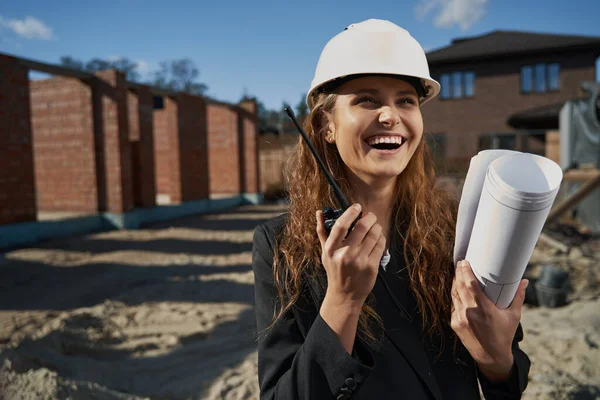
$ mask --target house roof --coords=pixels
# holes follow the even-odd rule
[[[600,54],[600,37],[586,36],[563,35],[498,30],[479,36],[454,39],[450,45],[427,53],[427,59],[431,65],[475,59],[501,57],[526,53],[530,54],[548,51],[579,49],[596,49]]]
[[[518,129],[558,129],[559,125],[559,115],[560,111],[566,102],[564,100],[563,102],[555,103],[536,107],[515,113],[509,116],[507,120],[508,125]]]

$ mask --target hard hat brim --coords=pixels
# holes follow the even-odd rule
[[[307,94],[306,102],[310,110],[313,108],[317,95],[321,93],[332,93],[343,84],[351,80],[368,76],[381,76],[392,77],[403,80],[408,81],[414,86],[412,80],[419,80],[424,92],[420,97],[420,106],[421,106],[438,95],[441,88],[439,82],[431,78],[427,78],[408,75],[393,74],[387,73],[363,73],[359,74],[352,74],[339,77],[326,81],[315,87]]]

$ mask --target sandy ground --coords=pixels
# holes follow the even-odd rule
[[[255,225],[284,211],[284,206],[263,205],[244,207],[218,214],[192,217],[163,223],[138,231],[117,231],[49,241],[30,248],[12,251],[0,256],[0,399],[128,399],[258,399],[255,324],[253,310],[253,277],[251,269],[252,232]],[[543,248],[537,249],[527,275],[534,280],[541,264],[555,262],[569,270],[573,279],[573,289],[569,305],[555,309],[526,306],[523,317],[526,338],[522,346],[534,362],[525,399],[600,399],[600,280],[600,247],[596,241],[572,247],[568,255]]]

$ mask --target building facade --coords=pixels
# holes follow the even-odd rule
[[[449,46],[427,53],[431,74],[442,86],[441,94],[423,107],[426,137],[437,159],[458,167],[464,167],[479,150],[490,148],[516,149],[544,154],[546,133],[558,130],[558,111],[565,101],[583,96],[579,85],[585,81],[594,81],[596,77],[596,62],[600,54],[600,37],[569,36],[506,31],[495,31],[481,36],[453,40]],[[536,116],[544,115],[545,123],[536,125],[528,116]]]

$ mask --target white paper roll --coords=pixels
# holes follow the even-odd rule
[[[507,308],[512,301],[562,181],[562,171],[558,165],[545,157],[524,153],[517,153],[497,157],[489,163],[485,172],[483,185],[468,242],[465,258],[469,262],[485,293],[501,309]]]

